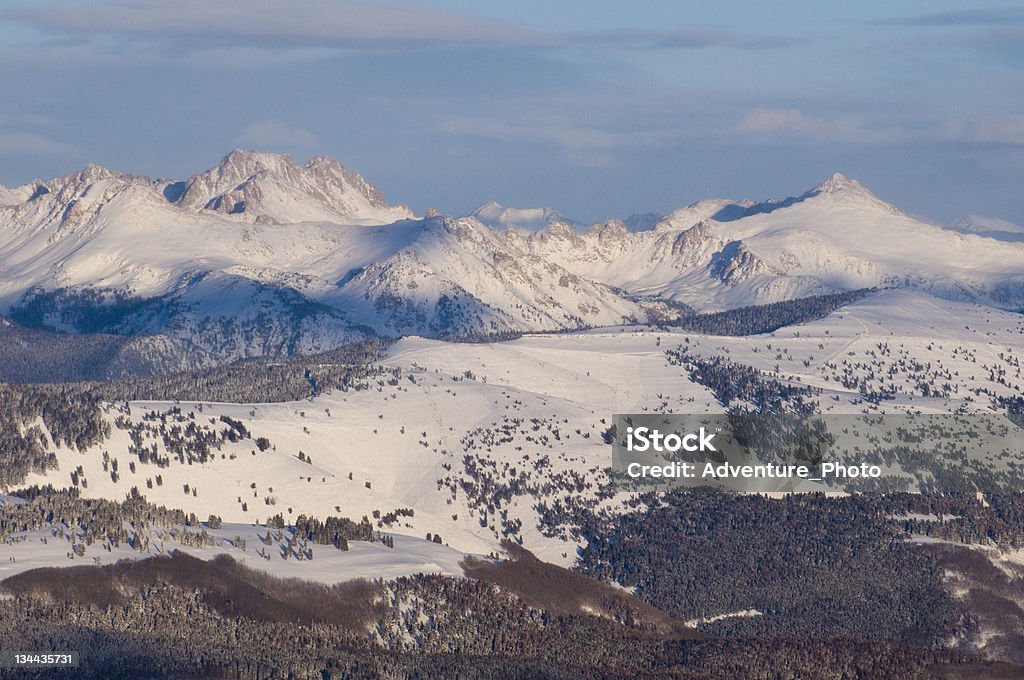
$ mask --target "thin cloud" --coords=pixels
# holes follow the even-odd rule
[[[253,148],[268,149],[301,147],[310,148],[316,146],[317,142],[316,136],[303,128],[290,126],[274,121],[265,121],[249,125],[236,140],[238,144]]]
[[[487,19],[440,8],[330,0],[268,0],[255,9],[249,0],[125,0],[94,5],[69,5],[42,7],[21,3],[0,15],[79,41],[106,36],[169,42],[194,50],[213,47],[272,49],[392,49],[470,46],[513,47],[574,47],[590,49],[662,50],[720,48],[747,49],[782,49],[802,42],[792,37],[755,35],[711,28],[627,29],[618,30],[553,32],[533,29],[511,22]]]
[[[453,135],[476,137],[507,142],[518,142],[550,144],[571,152],[602,150],[648,148],[656,147],[670,140],[672,135],[662,131],[645,131],[637,130],[621,131],[593,126],[576,124],[563,120],[534,120],[513,122],[486,117],[453,116],[443,120],[439,126],[440,131]]]
[[[816,141],[832,141],[862,143],[872,143],[896,141],[900,135],[898,130],[891,128],[871,128],[846,119],[831,119],[807,114],[797,109],[781,109],[759,108],[751,111],[744,116],[737,126],[738,132],[754,135],[762,135],[798,137]]]
[[[1010,146],[1024,146],[1024,116],[995,116],[942,119],[923,121],[869,125],[849,119],[824,117],[806,114],[798,109],[775,109],[759,108],[751,111],[744,116],[736,127],[737,132],[768,140],[797,139],[815,142],[828,141],[846,143],[879,144],[900,143],[947,143],[998,144]]]
[[[75,147],[46,137],[33,132],[7,131],[0,130],[0,154],[8,155],[21,154],[60,154],[75,151]]]
[[[880,25],[930,27],[1004,27],[1010,24],[1024,24],[1024,8],[993,7],[942,12],[908,17],[901,17],[873,22]]]
[[[435,43],[454,44],[502,44],[536,42],[542,37],[524,28],[440,9],[409,6],[321,0],[270,0],[255,6],[247,0],[127,0],[115,3],[49,7],[23,5],[7,10],[2,16],[29,23],[39,28],[82,34],[101,34],[156,38],[177,38],[201,44],[310,47],[315,45],[341,48],[419,46]]]
[[[566,40],[574,45],[596,48],[629,49],[669,49],[692,49],[727,48],[760,50],[785,48],[800,44],[802,40],[785,36],[751,36],[735,32],[707,29],[681,28],[661,30],[629,29],[567,33]]]
[[[972,118],[952,121],[945,124],[940,132],[940,138],[947,141],[992,144],[1001,144],[1019,146],[1024,145],[1024,116],[1006,116],[1002,117]]]

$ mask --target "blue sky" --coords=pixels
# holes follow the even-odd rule
[[[719,1],[576,2],[428,0],[358,3],[329,0],[122,0],[102,2],[0,1],[0,182],[9,186],[71,172],[89,161],[144,175],[182,178],[213,165],[233,147],[286,152],[301,160],[320,153],[335,157],[379,186],[388,200],[460,215],[491,199],[513,206],[549,206],[584,222],[648,211],[663,213],[705,196],[765,198],[798,194],[838,170],[854,177],[908,211],[945,222],[970,212],[1024,222],[1024,5],[926,1],[840,3]]]

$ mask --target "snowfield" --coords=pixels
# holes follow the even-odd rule
[[[391,555],[398,570],[429,562],[451,572],[460,555],[499,552],[502,538],[518,540],[543,559],[564,565],[573,563],[577,546],[569,537],[540,531],[538,505],[581,500],[602,507],[621,507],[621,497],[598,499],[612,455],[601,436],[615,413],[715,413],[724,410],[707,388],[691,381],[685,369],[669,364],[664,351],[683,345],[693,354],[751,365],[790,383],[820,387],[819,406],[824,413],[921,411],[938,413],[989,408],[988,394],[1010,396],[1021,393],[1018,359],[1024,323],[1021,316],[973,304],[944,301],[919,292],[883,291],[839,310],[824,319],[753,337],[719,337],[636,326],[568,334],[534,335],[503,343],[460,344],[410,337],[395,343],[381,363],[398,370],[396,380],[374,379],[367,390],[334,393],[297,403],[253,404],[131,402],[129,420],[142,426],[147,414],[181,413],[169,418],[217,429],[221,415],[243,422],[252,438],[225,444],[207,463],[184,464],[172,459],[167,467],[136,463],[132,473],[129,431],[114,427],[111,439],[86,452],[58,448],[59,470],[30,476],[26,484],[70,485],[70,473],[80,466],[84,495],[121,499],[135,486],[153,502],[250,528],[280,512],[288,523],[300,514],[373,519],[405,507],[414,511],[378,528],[400,539]],[[864,403],[860,390],[841,385],[840,378],[861,381],[882,380],[897,393],[879,406]],[[427,533],[440,536],[447,552],[427,558],[404,549],[422,542]],[[922,394],[923,371],[941,374],[936,384],[949,383],[949,394]],[[166,450],[157,433],[147,433],[144,445]],[[124,405],[111,405],[107,418],[128,415]],[[102,453],[119,462],[116,482]],[[265,436],[273,447],[262,453],[253,442]],[[331,559],[356,559],[356,550]],[[317,558],[334,548],[317,546]]]
[[[249,524],[224,523],[220,529],[204,529],[213,537],[214,545],[205,548],[180,544],[175,538],[184,528],[151,531],[148,550],[137,551],[124,544],[116,547],[99,542],[86,546],[84,556],[71,555],[70,541],[61,537],[57,528],[15,533],[9,542],[0,543],[0,580],[35,568],[59,566],[112,564],[123,559],[135,560],[158,555],[169,555],[176,550],[207,560],[224,553],[246,566],[286,578],[298,578],[325,583],[337,583],[357,579],[391,579],[419,573],[464,576],[459,563],[468,556],[449,547],[421,539],[399,535],[394,537],[394,548],[371,542],[351,541],[346,552],[329,545],[312,545],[313,555],[311,559],[282,558],[284,531],[271,530],[271,543],[263,542],[269,530]],[[192,527],[186,531],[199,531]]]

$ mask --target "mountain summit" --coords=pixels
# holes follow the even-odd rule
[[[1024,244],[958,233],[913,219],[840,173],[804,193],[781,201],[702,200],[668,214],[654,229],[632,232],[620,221],[608,221],[586,231],[546,209],[511,209],[489,202],[467,217],[414,219],[408,208],[389,206],[372,184],[336,161],[320,156],[300,165],[286,155],[234,150],[217,165],[182,182],[137,177],[90,165],[76,174],[0,192],[0,313],[12,313],[25,324],[74,331],[165,335],[221,358],[323,349],[366,334],[467,338],[637,323],[679,315],[680,303],[698,311],[713,311],[867,287],[912,287],[940,297],[1017,310],[1024,308]]]
[[[214,168],[193,176],[185,183],[181,195],[174,201],[185,209],[214,211],[246,222],[289,223],[311,221],[351,221],[385,223],[413,217],[411,211],[403,206],[389,207],[376,188],[357,173],[346,168],[338,162],[323,156],[318,156],[299,166],[288,155],[237,150],[231,152]]]
[[[842,191],[851,191],[863,193],[871,193],[858,182],[845,176],[841,173],[837,172],[832,174],[829,178],[820,184],[812,191],[815,193],[836,193]]]
[[[811,190],[798,197],[795,201],[802,201],[819,197],[827,197],[835,201],[852,205],[877,208],[895,214],[904,214],[899,208],[879,198],[872,192],[857,181],[846,176],[841,173],[837,172]]]
[[[495,229],[518,229],[530,232],[537,232],[547,228],[556,223],[563,223],[573,225],[578,223],[567,219],[551,208],[512,208],[506,207],[494,201],[489,201],[475,210],[469,215],[483,224]]]

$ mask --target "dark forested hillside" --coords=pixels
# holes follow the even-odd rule
[[[106,379],[122,371],[145,375],[154,372],[154,367],[131,349],[139,344],[131,338],[108,334],[67,334],[18,326],[0,320],[0,381],[16,383],[47,383]]]
[[[575,573],[542,562],[510,542],[505,560],[467,560],[466,579],[430,575],[328,586],[278,578],[244,567],[225,555],[207,563],[179,552],[132,563],[26,571],[0,584],[0,637],[20,649],[78,650],[83,662],[75,677],[108,678],[190,676],[238,677],[554,678],[633,677],[730,678],[760,677],[766,667],[781,677],[971,677],[981,673],[1014,673],[1019,669],[950,650],[942,645],[973,632],[975,617],[943,589],[941,563],[928,548],[907,543],[907,531],[937,531],[912,517],[964,512],[969,526],[997,522],[1020,529],[1020,498],[1000,499],[990,514],[977,499],[906,494],[835,499],[810,494],[777,499],[706,492],[680,492],[638,499],[625,515],[596,515],[583,522],[589,538]],[[137,495],[122,502],[82,499],[75,493],[33,488],[22,493],[23,502],[0,505],[0,538],[46,526],[64,527],[78,541],[140,543],[138,531],[200,524],[185,512],[154,506]],[[321,544],[378,538],[368,526],[339,518],[299,518],[292,527],[276,516],[266,527]],[[757,611],[757,616],[726,617],[706,626],[700,622],[737,611]],[[594,580],[594,576],[632,588],[637,596]],[[683,622],[696,619],[699,632]]]
[[[978,667],[979,660],[942,650],[874,642],[796,638],[765,639],[728,637],[691,640],[650,632],[599,616],[562,614],[534,607],[514,593],[484,581],[436,576],[419,576],[330,588],[263,577],[227,559],[204,562],[179,554],[130,566],[82,567],[67,577],[48,571],[31,572],[3,584],[8,596],[0,599],[0,637],[20,649],[76,650],[82,663],[73,673],[77,678],[196,677],[259,678],[729,678],[761,677],[767,667],[782,677],[860,677],[919,678],[943,671],[965,672]],[[39,677],[67,677],[68,671],[37,672]],[[16,672],[0,670],[0,677],[23,677]]]
[[[683,314],[678,319],[662,322],[663,326],[676,327],[706,335],[743,336],[769,333],[784,327],[820,319],[840,308],[865,297],[878,289],[869,288],[837,293],[812,296],[761,305],[746,306],[721,312],[698,314]]]
[[[578,565],[582,572],[630,586],[646,601],[683,620],[750,610],[761,612],[759,616],[734,618],[716,623],[716,630],[761,637],[800,636],[931,643],[943,639],[968,623],[964,613],[942,588],[942,574],[932,558],[918,546],[907,543],[907,535],[888,518],[888,504],[866,495],[831,499],[821,495],[791,495],[781,499],[713,492],[672,492],[659,499],[648,497],[649,509],[609,519],[608,525],[592,527]]]
[[[0,482],[0,488],[23,481],[28,472],[41,472],[56,466],[56,458],[53,452],[53,446],[84,448],[102,441],[109,433],[109,425],[102,419],[98,396],[76,387],[60,386],[46,389],[26,388],[0,383]]]

